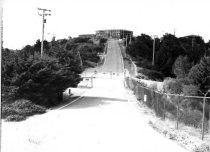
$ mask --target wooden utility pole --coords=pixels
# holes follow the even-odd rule
[[[154,35],[153,44],[153,55],[152,62],[152,66],[154,66],[154,62],[155,54],[155,40],[157,36],[158,35]]]
[[[3,18],[2,20],[3,16],[3,7],[1,3],[0,5],[0,31],[1,29],[0,36],[0,61],[1,61],[3,60],[2,59],[3,42]],[[1,141],[2,137],[1,139],[2,135],[1,131],[2,133],[2,119],[1,112],[2,114],[2,109],[1,104],[2,106],[1,101],[1,96],[0,98],[0,152],[1,150]],[[1,74],[0,76],[0,80],[3,80],[1,78]],[[1,93],[1,87],[0,89],[0,95]],[[0,62],[0,67],[1,65],[1,63],[2,62]]]
[[[46,13],[47,12],[51,12],[51,10],[44,9],[38,8],[38,10],[42,11],[42,13],[38,13],[41,17],[42,15],[42,36],[41,49],[41,58],[43,56],[43,52],[44,46],[43,42],[44,40],[44,25],[46,22],[45,16],[50,15],[52,14]]]

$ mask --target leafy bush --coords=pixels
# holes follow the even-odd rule
[[[141,73],[138,73],[137,77],[136,75],[136,78],[141,79],[149,80],[147,79],[149,79],[148,76],[145,75]]]
[[[7,121],[21,121],[26,119],[26,117],[21,115],[11,115],[7,117],[6,120]]]
[[[195,96],[198,94],[199,88],[198,86],[190,84],[191,85],[183,85],[183,93],[184,95]]]
[[[149,78],[150,79],[156,81],[162,81],[164,77],[162,73],[157,71],[151,70],[153,71],[149,71],[147,74],[147,75]]]
[[[36,105],[30,101],[29,100],[21,99],[20,100],[16,100],[15,102],[8,104],[4,104],[2,107],[2,118],[7,120],[8,121],[20,121],[26,119],[26,117],[31,116],[37,114],[42,114],[46,112],[46,108],[42,107],[43,106]]]
[[[191,125],[197,128],[198,127],[200,127],[202,118],[202,112],[197,110],[183,110],[182,112],[181,110],[180,121],[186,124],[187,125]]]
[[[144,78],[146,78],[156,81],[162,81],[164,77],[162,73],[157,71],[144,68],[142,68],[137,72],[143,74],[140,76],[144,76],[142,77],[147,76]]]
[[[19,114],[17,110],[15,109],[13,109],[15,108],[8,105],[4,105],[3,107],[2,105],[2,118],[4,119],[8,117],[9,116],[14,115],[18,115]]]
[[[183,89],[182,84],[182,82],[176,79],[170,78],[168,78],[164,80],[163,84],[163,88],[166,93],[179,94],[183,93],[182,92],[182,87]]]
[[[151,85],[150,88],[152,90],[156,91],[157,89],[157,84],[155,83]]]
[[[37,105],[33,104],[32,102],[28,100],[27,100],[22,99],[18,100],[11,104],[12,109],[13,108],[16,108],[17,111],[20,115],[29,116],[36,114],[42,114],[46,112],[46,109],[44,107]]]
[[[150,60],[149,62],[148,60],[141,57],[137,57],[137,65],[140,67],[147,69],[152,69],[153,67]]]

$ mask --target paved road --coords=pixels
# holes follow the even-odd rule
[[[104,64],[100,67],[94,68],[89,69],[84,72],[83,76],[89,76],[93,75],[95,71],[97,71],[97,75],[98,77],[107,78],[114,78],[119,76],[123,76],[124,71],[123,70],[123,62],[121,54],[120,48],[117,41],[115,40],[108,40],[107,54],[105,60]]]
[[[140,110],[135,101],[131,102],[127,100],[133,95],[128,94],[127,90],[124,88],[122,79],[123,72],[120,51],[116,41],[110,41],[107,55],[107,59],[104,65],[98,69],[100,73],[110,70],[121,75],[114,78],[110,78],[102,77],[94,79],[94,87],[85,93],[83,98],[82,98],[60,110],[54,110],[44,115],[36,116],[17,124],[3,124],[4,131],[3,134],[3,152],[15,152],[19,151],[24,152],[59,152],[57,151],[66,152],[155,152],[185,152],[185,150],[171,141],[165,138],[154,130],[148,125],[148,121]]]

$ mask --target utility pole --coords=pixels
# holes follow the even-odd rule
[[[44,25],[46,22],[45,16],[50,15],[52,14],[46,13],[47,12],[51,12],[51,10],[43,9],[39,8],[37,9],[43,12],[41,13],[38,12],[39,15],[42,16],[42,36],[41,49],[41,58],[43,56],[43,52],[44,46],[43,42],[44,40]]]
[[[128,44],[127,43],[127,38],[128,36],[126,34],[126,49]]]
[[[130,39],[129,44],[133,43],[132,42],[132,35],[130,33]]]
[[[176,29],[174,27],[174,36],[176,36]]]
[[[153,44],[153,55],[152,62],[152,66],[154,66],[154,62],[155,54],[155,39],[157,36],[158,35],[154,35]]]
[[[1,2],[0,6],[1,4],[0,9],[0,31],[1,29],[0,36],[0,59],[2,62],[2,57],[3,43],[3,18],[2,20],[3,16],[3,7]],[[2,106],[1,101],[2,101],[0,96],[0,152],[1,150],[2,145],[1,147],[1,145],[2,141],[1,143],[2,135],[2,117],[1,112],[2,114],[2,109],[1,104]],[[1,78],[1,74],[0,76],[0,80],[3,80]],[[0,95],[1,93],[1,87],[0,89]],[[0,61],[0,65],[1,67],[1,63]]]
[[[192,36],[192,51],[193,53],[194,43],[195,36]]]

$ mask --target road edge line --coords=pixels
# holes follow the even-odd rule
[[[84,97],[83,95],[81,96],[79,96],[79,97],[75,99],[71,102],[57,109],[58,110],[60,110],[70,105],[80,99]]]

